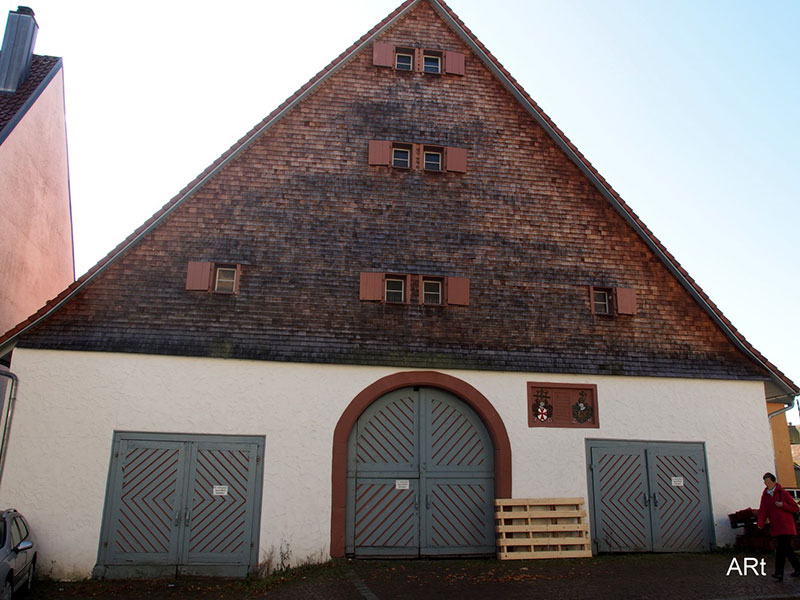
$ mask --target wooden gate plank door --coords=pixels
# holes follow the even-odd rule
[[[690,552],[707,551],[711,549],[712,540],[709,498],[705,468],[705,457],[702,446],[686,444],[657,444],[647,448],[649,484],[652,498],[651,506],[653,529],[653,546],[655,551],[670,552]]]
[[[494,520],[494,451],[488,432],[478,416],[456,396],[434,388],[419,387],[395,390],[376,400],[359,418],[348,442],[348,513],[346,550],[358,557],[377,556],[399,557],[486,554],[495,553]]]
[[[93,573],[97,577],[173,576],[177,574],[244,577],[258,562],[258,517],[260,513],[264,442],[264,437],[200,434],[115,432],[97,564]]]
[[[496,551],[494,527],[494,480],[493,447],[487,431],[481,420],[463,401],[445,391],[424,387],[421,392],[422,418],[422,451],[420,477],[424,504],[421,523],[422,541],[421,555],[459,555],[492,554]]]
[[[357,557],[382,556],[405,557],[416,557],[419,552],[419,492],[417,479],[401,480],[382,478],[359,478],[356,489],[357,512],[355,522],[355,553]]]
[[[353,489],[350,500],[354,507],[352,530],[354,555],[359,556],[380,556],[413,557],[419,554],[419,409],[418,394],[409,387],[387,394],[372,404],[357,421],[351,446],[349,470],[352,474]]]
[[[119,565],[132,564],[165,565],[177,563],[183,500],[183,484],[185,467],[186,443],[180,442],[121,439],[117,443],[112,459],[113,492],[108,533],[101,546],[101,554],[105,556],[105,563]]]
[[[652,550],[652,535],[649,502],[646,455],[643,446],[630,444],[605,447],[591,446],[591,469],[593,489],[594,536],[597,542],[597,552],[639,552]]]
[[[255,499],[259,453],[257,444],[208,441],[192,444],[191,461],[188,476],[188,501],[183,520],[186,530],[183,537],[181,566],[181,572],[188,574],[194,572],[190,565],[238,565],[246,567],[249,562],[252,548],[253,510]]]

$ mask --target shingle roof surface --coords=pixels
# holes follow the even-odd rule
[[[27,78],[15,92],[0,92],[0,132],[4,132],[5,129],[36,91],[41,83],[48,77],[56,66],[60,64],[61,58],[57,57],[34,55],[30,72]],[[4,139],[5,135],[0,135],[0,139]]]

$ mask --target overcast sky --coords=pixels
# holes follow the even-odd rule
[[[800,382],[798,249],[800,137],[800,1],[749,1],[551,0],[449,0],[450,7],[502,63],[676,257],[740,331],[795,382]],[[35,52],[64,57],[66,106],[76,263],[79,276],[96,263],[262,118],[400,4],[400,0],[303,1],[162,1],[30,0],[40,27]],[[0,0],[4,15],[19,3]]]

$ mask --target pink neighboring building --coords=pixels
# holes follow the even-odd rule
[[[0,333],[5,332],[32,314],[75,279],[63,83],[62,58],[33,55],[33,48],[38,28],[32,10],[20,6],[17,11],[10,11],[0,54]]]

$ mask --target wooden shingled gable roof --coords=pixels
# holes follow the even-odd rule
[[[96,265],[34,315],[0,338],[0,357],[8,352],[17,341],[60,310],[163,223],[189,199],[194,196],[219,173],[294,109],[317,91],[320,87],[393,26],[422,3],[428,3],[441,19],[540,127],[636,234],[738,350],[742,353],[769,378],[768,396],[778,398],[798,394],[798,387],[753,347],[737,330],[661,243],[591,164],[445,3],[440,0],[408,0],[340,55],[245,135],[147,221]]]
[[[62,59],[57,57],[33,55],[29,74],[24,81],[14,93],[0,92],[0,144],[3,143],[55,76],[62,66]]]

